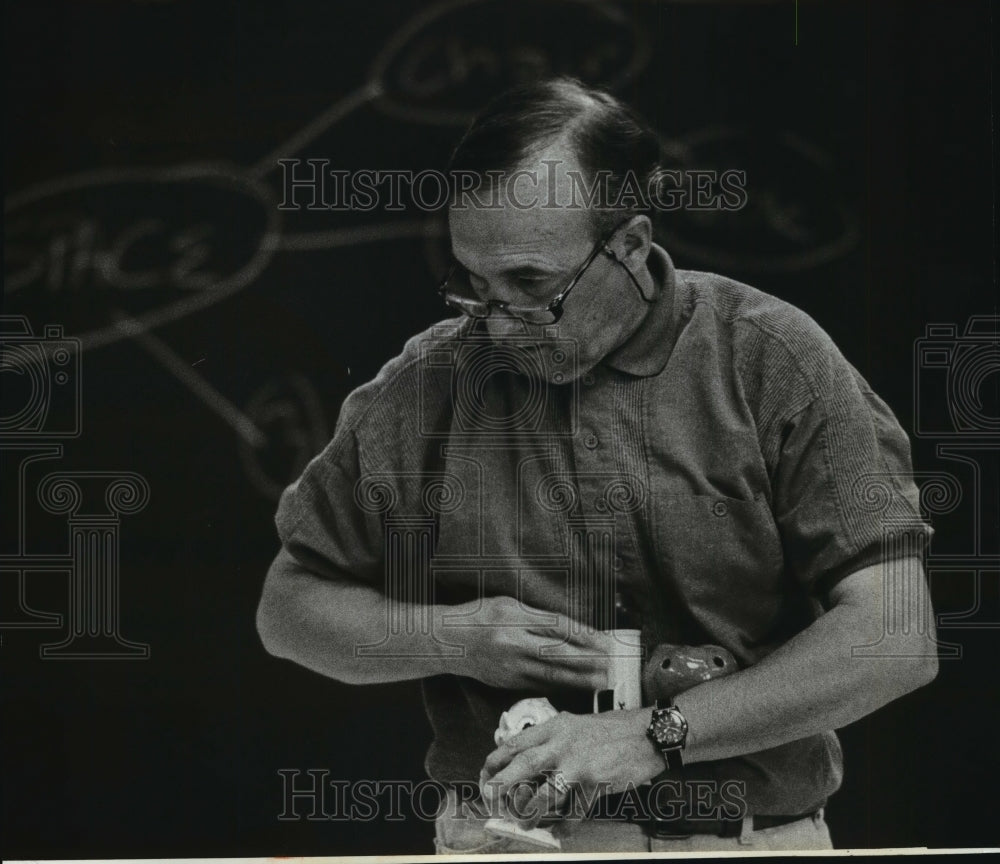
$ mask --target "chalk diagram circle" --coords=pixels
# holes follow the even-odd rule
[[[552,74],[571,74],[612,91],[632,80],[649,62],[652,47],[648,34],[621,7],[587,0],[457,0],[432,7],[419,14],[397,31],[376,57],[369,77],[379,88],[375,106],[393,117],[427,124],[465,125],[482,106],[483,92],[492,95],[510,86]],[[574,24],[574,38],[566,37],[567,22]],[[481,33],[489,33],[490,39],[484,43]],[[533,21],[530,29],[523,26],[525,20]]]
[[[4,294],[9,298],[28,292],[40,307],[56,296],[64,313],[80,319],[83,327],[66,327],[80,339],[81,350],[107,345],[134,334],[115,321],[111,309],[117,305],[129,311],[134,329],[149,330],[213,305],[251,284],[267,265],[277,247],[280,215],[269,189],[234,165],[206,163],[149,169],[107,169],[52,179],[8,198],[5,208],[7,253]],[[134,262],[140,255],[153,262],[140,271]],[[225,247],[220,246],[241,231],[246,234]]]
[[[714,271],[793,272],[816,268],[842,258],[857,246],[861,235],[858,217],[843,195],[832,157],[819,147],[790,131],[772,132],[725,126],[712,126],[667,142],[665,168],[681,171],[745,171],[745,203],[738,209],[726,210],[716,206],[701,211],[687,205],[674,212],[663,212],[663,234],[669,251],[712,267]],[[686,189],[690,205],[691,191]]]
[[[238,451],[246,476],[258,491],[266,497],[277,499],[287,483],[300,475],[310,460],[327,442],[329,434],[321,400],[306,377],[293,373],[268,379],[244,406],[245,414],[266,436],[266,446],[254,447],[245,441],[239,440]]]

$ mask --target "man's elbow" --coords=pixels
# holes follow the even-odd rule
[[[908,632],[902,660],[912,661],[907,664],[908,670],[905,674],[906,679],[910,685],[907,692],[918,689],[931,683],[936,679],[939,669],[938,646],[933,608],[929,606],[923,611],[926,616],[924,620],[925,626],[913,626],[919,620],[915,614],[908,620],[898,622],[897,632]]]
[[[919,658],[920,662],[918,668],[914,673],[916,683],[912,690],[929,684],[934,681],[937,676],[939,669],[939,665],[936,642],[929,641],[924,644],[924,649],[926,653]]]
[[[284,659],[289,658],[288,625],[290,617],[287,592],[282,590],[282,562],[283,552],[279,554],[269,569],[264,584],[255,619],[257,633],[265,650],[273,656]]]
[[[283,658],[287,656],[281,628],[278,620],[265,595],[261,599],[257,609],[256,618],[256,629],[264,649],[273,656]]]
[[[891,658],[893,662],[886,664],[885,671],[888,686],[898,691],[897,698],[927,685],[936,679],[939,669],[936,643],[932,638],[911,639],[905,648],[901,648],[895,657]]]
[[[281,649],[280,630],[276,625],[272,612],[267,603],[266,598],[262,597],[257,609],[256,618],[256,629],[264,649],[273,656],[282,658],[283,654]]]

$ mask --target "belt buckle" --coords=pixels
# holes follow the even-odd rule
[[[682,818],[680,819],[668,820],[653,818],[651,825],[651,834],[655,839],[674,840],[688,839],[694,835],[695,831],[691,830],[691,823],[687,820]]]

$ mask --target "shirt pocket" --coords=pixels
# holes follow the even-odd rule
[[[742,663],[755,662],[759,648],[775,631],[788,607],[790,583],[784,577],[784,557],[779,533],[767,499],[761,494],[752,499],[737,499],[718,495],[668,494],[655,496],[653,511],[656,521],[655,535],[661,578],[668,580],[675,602],[709,639],[730,649]]]

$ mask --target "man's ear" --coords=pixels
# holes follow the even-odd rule
[[[649,271],[647,264],[652,244],[652,223],[648,216],[639,214],[633,217],[620,227],[612,244],[612,252],[617,259],[630,274],[644,300],[651,303],[658,298],[658,290],[655,281]]]
[[[641,272],[651,251],[652,237],[652,223],[648,216],[638,214],[628,221],[623,227],[619,235],[622,246],[620,257],[623,264],[633,273]]]

